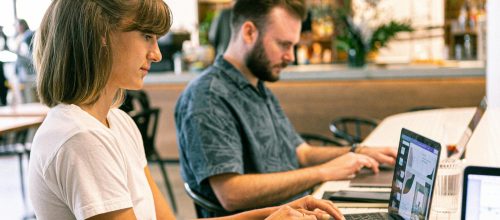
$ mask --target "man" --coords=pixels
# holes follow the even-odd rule
[[[191,188],[214,202],[219,202],[228,211],[243,210],[272,205],[305,195],[310,188],[324,181],[346,179],[366,165],[378,173],[379,162],[393,164],[397,152],[392,148],[370,148],[352,149],[357,153],[350,153],[351,147],[337,148],[313,147],[304,142],[294,129],[281,108],[276,98],[264,84],[264,81],[273,82],[278,80],[281,70],[294,60],[293,47],[299,40],[301,21],[306,13],[303,1],[297,0],[238,0],[234,6],[232,24],[232,38],[224,55],[217,58],[213,66],[209,67],[200,77],[191,82],[178,100],[175,116],[183,178]]]

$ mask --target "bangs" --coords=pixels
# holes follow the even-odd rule
[[[169,8],[163,0],[144,0],[138,2],[135,18],[132,21],[132,22],[125,26],[124,31],[141,31],[141,32],[154,34],[160,36],[165,35],[169,30],[172,24],[172,14]]]

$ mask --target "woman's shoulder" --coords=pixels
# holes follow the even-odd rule
[[[52,108],[48,113],[44,121],[35,134],[34,144],[38,143],[38,141],[46,143],[47,142],[51,142],[57,146],[60,145],[77,134],[83,134],[84,137],[99,136],[106,136],[105,126],[92,116],[75,105],[64,105],[60,104]]]

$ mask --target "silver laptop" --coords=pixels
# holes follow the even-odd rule
[[[429,219],[432,197],[441,148],[440,144],[434,141],[408,130],[403,128],[401,133],[396,163],[393,174],[392,187],[389,202],[388,213],[373,213],[345,215],[346,219]]]
[[[463,159],[465,156],[465,152],[467,144],[485,112],[487,107],[487,99],[485,95],[477,107],[476,111],[471,120],[470,120],[466,129],[462,135],[457,145],[453,146],[449,149],[447,149],[448,157],[453,158],[457,158]],[[387,168],[382,168],[378,174],[374,174],[370,169],[362,169],[350,183],[350,187],[391,187],[391,183],[393,171],[390,167],[385,167]]]
[[[466,147],[474,131],[478,125],[487,108],[487,99],[485,95],[481,101],[479,105],[476,109],[476,111],[469,123],[467,127],[456,146],[447,149],[449,159],[450,158],[457,158],[464,159]]]
[[[497,201],[500,196],[500,168],[499,168],[468,166],[464,171],[462,198],[461,219],[464,220],[481,220],[500,219],[500,203]]]

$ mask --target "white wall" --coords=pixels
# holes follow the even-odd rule
[[[500,1],[496,0],[488,0],[487,3],[487,66],[486,70],[487,86],[487,91],[488,101],[489,107],[500,107],[500,41],[500,23],[498,23],[498,18],[496,13],[500,12]]]
[[[17,13],[18,18],[23,19],[25,19],[30,27],[30,29],[36,30],[39,26],[44,15],[51,2],[51,0],[17,0],[17,7],[18,15]],[[13,0],[9,0],[7,1],[11,1]]]
[[[429,31],[418,31],[418,29],[433,26],[444,26],[444,0],[408,0],[404,1],[398,0],[381,0],[378,5],[380,17],[377,19],[383,22],[387,22],[391,20],[406,21],[410,21],[412,25],[417,31],[411,34],[407,34],[403,33],[398,36],[402,39],[408,39],[391,41],[388,46],[380,50],[378,58],[379,62],[409,62],[413,60],[436,60],[443,59],[444,49],[444,30],[440,29]],[[353,1],[354,5],[364,4],[365,0],[357,0]],[[366,13],[364,10],[362,14]]]
[[[173,18],[172,31],[187,31],[192,33],[191,36],[192,42],[198,46],[198,4],[197,0],[164,0],[170,8],[173,14]]]

